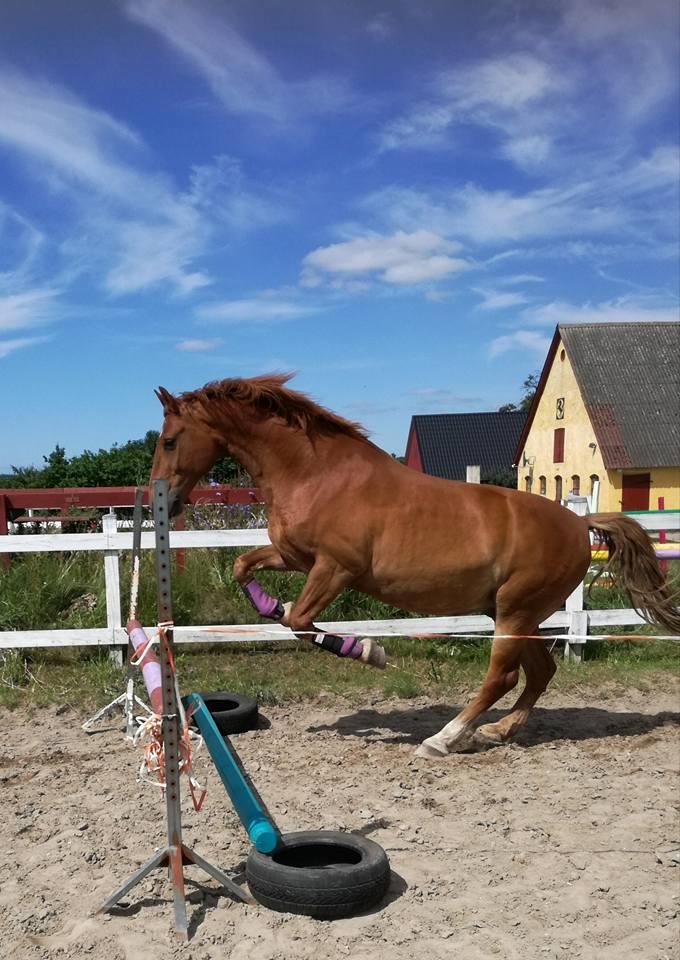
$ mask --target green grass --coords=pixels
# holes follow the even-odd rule
[[[179,647],[178,670],[184,691],[227,689],[254,695],[262,704],[304,700],[325,691],[358,703],[371,696],[410,698],[422,695],[443,698],[462,697],[480,682],[486,668],[490,646],[489,638],[477,640],[387,638],[385,642],[390,665],[383,673],[344,661],[303,644],[273,645]],[[0,574],[0,630],[47,629],[105,626],[106,620],[102,555],[79,552],[75,554],[23,554],[14,558],[7,573]],[[93,648],[0,651],[0,705],[65,703],[88,711],[122,692],[122,671],[110,662],[106,651]],[[184,573],[173,572],[173,603],[176,623],[212,624],[261,622],[230,575],[235,550],[187,550]],[[587,668],[562,664],[553,685],[564,689],[599,688],[611,683],[652,688],[680,668],[680,646],[653,640],[624,639],[610,642],[589,642],[586,647]],[[409,615],[354,591],[347,591],[334,601],[319,619],[378,619]],[[143,552],[139,616],[146,623],[156,622],[156,600],[152,553]],[[258,574],[265,589],[286,599],[297,595],[304,579],[300,574]],[[622,591],[595,586],[588,604],[592,607],[630,606]],[[124,587],[129,581],[129,555],[124,555],[121,565],[124,616],[127,606]],[[680,563],[673,564],[673,582],[680,583]],[[652,627],[635,628],[636,635],[653,632]],[[626,635],[624,628],[616,628],[617,635]]]
[[[262,704],[297,702],[329,693],[358,705],[373,697],[407,699],[421,696],[462,700],[483,678],[488,660],[489,641],[425,641],[391,638],[384,640],[390,666],[382,672],[343,660],[303,644],[291,644],[284,647],[260,643],[236,648],[216,647],[178,651],[177,667],[183,691],[232,690],[253,696]],[[91,710],[118,695],[123,689],[123,671],[112,663],[105,651],[64,650],[10,651],[0,655],[0,706],[67,704],[80,710]],[[667,684],[680,669],[680,647],[669,643],[626,640],[613,644],[592,642],[586,646],[587,666],[561,663],[552,687],[565,690],[600,690],[613,684],[652,690]]]

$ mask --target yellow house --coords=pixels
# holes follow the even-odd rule
[[[657,323],[560,324],[555,332],[516,453],[519,488],[560,501],[572,494],[591,497],[590,512],[680,509],[680,323]]]

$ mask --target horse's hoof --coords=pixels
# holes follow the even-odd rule
[[[422,742],[415,752],[416,757],[426,759],[441,759],[444,757],[449,756],[447,750],[440,745],[433,742],[434,737]]]
[[[363,650],[360,658],[363,663],[373,666],[379,669],[384,669],[386,665],[386,655],[384,649],[371,638],[361,638],[360,640]]]
[[[475,730],[472,736],[470,745],[474,750],[479,752],[487,750],[500,745],[504,742],[503,736],[496,730],[494,730],[492,725],[486,725]]]
[[[506,738],[495,724],[486,724],[479,727],[474,733],[479,734],[486,740],[492,742],[495,744],[502,744]]]
[[[290,627],[289,617],[293,606],[293,602],[289,601],[282,604],[284,613],[278,622],[282,625],[286,627]]]

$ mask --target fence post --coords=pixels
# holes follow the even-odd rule
[[[7,498],[5,494],[0,494],[0,535],[7,535],[9,531],[8,526],[8,519]],[[0,555],[0,570],[8,570],[11,558],[10,554],[4,553]]]
[[[570,617],[567,630],[568,634],[578,637],[584,637],[588,634],[589,618],[588,612],[584,608],[584,582],[582,581],[566,599],[565,608]],[[573,641],[566,639],[564,649],[564,659],[582,662],[584,649],[586,640],[580,639]],[[567,500],[567,508],[580,516],[586,516],[588,512],[588,499],[584,497],[573,497]]]
[[[119,564],[119,552],[114,549],[106,549],[104,553],[104,564],[107,622],[107,627],[111,629],[112,639],[115,639],[115,629],[122,627]],[[112,510],[102,518],[102,530],[107,537],[117,532],[117,520],[115,512]],[[118,665],[122,665],[124,647],[112,645],[110,649],[110,659]]]
[[[481,471],[480,465],[466,465],[466,483],[480,483]]]

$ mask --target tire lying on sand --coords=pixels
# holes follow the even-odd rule
[[[256,701],[249,697],[236,693],[221,691],[199,693],[213,718],[219,731],[224,735],[230,735],[254,729],[258,727],[258,706]]]
[[[384,897],[390,882],[390,866],[386,853],[378,844],[364,837],[338,831],[303,831],[282,835],[280,845],[272,855],[266,855],[252,849],[246,864],[246,877],[251,893],[258,902],[275,911],[306,915],[320,919],[334,919],[359,913],[378,903]]]

